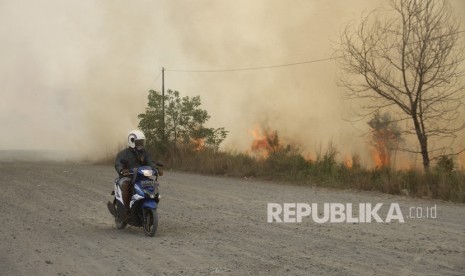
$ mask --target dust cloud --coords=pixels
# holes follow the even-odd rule
[[[216,73],[184,72],[179,70],[219,70],[267,66],[328,58],[332,55],[331,41],[337,40],[337,34],[348,20],[357,19],[363,11],[370,11],[386,1],[354,0],[350,1],[298,0],[290,2],[274,0],[241,1],[216,1],[210,0],[188,1],[144,1],[132,2],[110,1],[24,1],[2,0],[0,4],[0,74],[1,82],[0,121],[4,131],[0,138],[0,150],[57,150],[76,158],[93,159],[112,153],[120,145],[125,143],[126,134],[138,124],[137,115],[144,111],[148,89],[161,90],[161,67],[165,67],[165,88],[180,91],[182,95],[201,96],[204,107],[212,116],[209,124],[214,127],[224,127],[231,132],[224,145],[226,149],[245,151],[249,149],[253,138],[250,131],[258,126],[277,130],[285,141],[296,143],[313,153],[331,141],[342,155],[361,154],[363,162],[370,162],[366,134],[368,130],[365,121],[350,123],[354,118],[349,103],[343,99],[344,90],[336,85],[336,66],[333,60],[283,67]],[[454,6],[465,6],[459,1],[451,1]]]

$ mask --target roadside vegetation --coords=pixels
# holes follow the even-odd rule
[[[186,146],[178,148],[174,155],[168,155],[164,157],[168,168],[198,173],[229,176],[245,178],[255,178],[289,183],[301,185],[311,185],[323,187],[375,191],[392,194],[401,194],[414,197],[438,199],[465,203],[465,173],[457,168],[453,158],[444,156],[440,159],[432,170],[426,173],[420,170],[413,169],[405,170],[396,170],[386,166],[377,167],[370,169],[363,167],[358,156],[354,155],[348,160],[338,161],[338,151],[334,146],[330,145],[325,152],[318,154],[314,161],[305,159],[301,151],[296,146],[279,144],[278,148],[270,152],[265,156],[251,153],[225,152],[205,147],[199,150]],[[267,136],[267,139],[276,139]]]
[[[147,148],[154,159],[161,161],[165,164],[165,169],[244,178],[254,178],[300,185],[308,185],[332,188],[376,191],[392,194],[401,194],[414,197],[431,198],[465,203],[465,174],[462,168],[458,168],[453,156],[443,156],[439,158],[432,169],[425,172],[417,169],[401,170],[392,169],[391,158],[403,141],[398,127],[390,118],[388,113],[375,113],[368,124],[371,130],[371,141],[369,146],[375,150],[374,156],[375,168],[366,168],[361,162],[359,155],[355,154],[342,159],[336,146],[330,143],[324,151],[317,152],[314,158],[306,158],[301,148],[295,145],[282,142],[277,131],[265,130],[263,134],[256,135],[248,152],[223,151],[220,147],[228,132],[223,128],[208,128],[204,126],[210,117],[207,111],[202,109],[200,97],[181,97],[177,91],[169,91],[165,96],[165,124],[166,128],[164,135],[160,127],[163,123],[161,93],[151,90],[149,94],[149,105],[144,113],[139,115],[139,128],[145,132],[147,137]],[[115,156],[110,153],[101,163],[112,164]]]

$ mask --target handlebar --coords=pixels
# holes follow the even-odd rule
[[[126,176],[124,177],[133,176],[137,174],[137,172],[138,168],[133,168],[132,170],[128,169],[122,169],[120,173],[121,176]],[[152,176],[156,176],[156,177],[164,175],[163,174],[163,173],[157,166],[156,168],[152,168],[152,172],[153,172]],[[157,163],[156,165],[158,166],[159,164]],[[160,164],[161,166],[163,165],[161,164]]]

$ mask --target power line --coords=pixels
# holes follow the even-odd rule
[[[253,67],[233,68],[229,69],[209,69],[205,70],[185,69],[169,69],[165,68],[165,71],[177,72],[192,73],[211,73],[228,72],[247,71],[267,69],[294,66],[315,63],[322,62],[326,61],[333,60],[345,57],[345,55],[341,55],[343,56],[339,56],[317,59],[304,61],[289,63],[274,65],[263,66]],[[446,36],[457,34],[465,33],[465,30],[461,31],[457,31],[457,32],[444,35],[433,38],[433,39],[437,39]],[[398,46],[393,46],[382,49],[372,50],[375,51],[388,50],[388,49],[397,47]],[[413,44],[418,42],[412,42]]]
[[[319,62],[326,61],[338,58],[340,57],[333,57],[331,58],[327,58],[311,60],[292,63],[288,63],[284,64],[274,65],[255,67],[237,68],[230,69],[208,70],[195,70],[173,69],[166,69],[166,71],[177,72],[196,72],[200,73],[221,72],[243,71],[266,69],[284,67],[306,64]]]

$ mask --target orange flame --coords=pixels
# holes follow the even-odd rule
[[[347,156],[347,154],[344,158],[344,166],[349,169],[351,169],[353,166],[353,160],[351,156]]]
[[[372,151],[372,157],[376,168],[381,168],[388,167],[390,164],[390,154],[384,139],[376,139],[375,142],[374,147]]]
[[[269,154],[276,151],[280,145],[279,144],[278,137],[276,132],[272,132],[267,130],[263,131],[258,127],[252,130],[252,135],[254,139],[251,146],[251,150],[259,157],[265,159],[269,156]]]
[[[259,157],[263,158],[267,158],[269,154],[270,145],[269,144],[266,135],[263,135],[261,130],[258,128],[256,128],[252,130],[252,135],[254,139],[251,147],[252,151],[256,153]]]
[[[205,147],[205,139],[203,138],[200,138],[192,140],[192,143],[194,147],[195,152],[196,151],[202,151]]]

